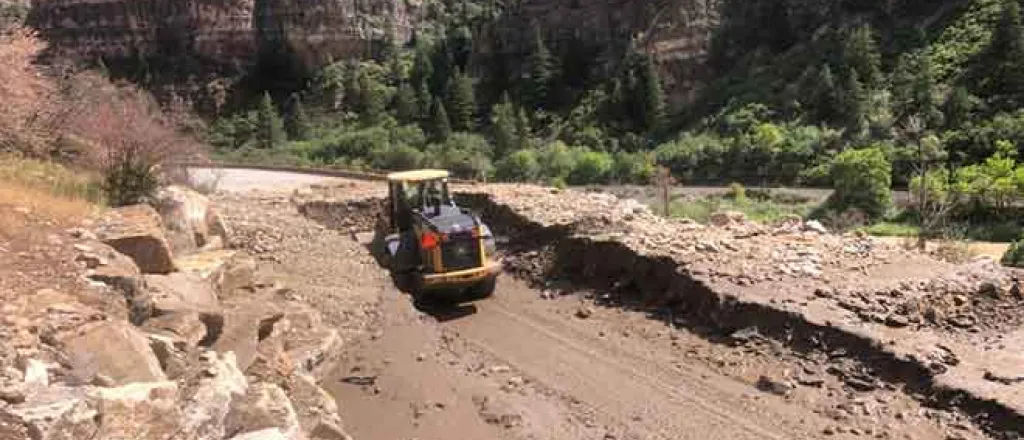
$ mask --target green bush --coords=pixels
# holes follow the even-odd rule
[[[509,155],[502,159],[496,164],[495,177],[499,180],[503,181],[522,182],[530,182],[536,180],[539,176],[541,172],[541,165],[537,158],[536,152],[529,150],[519,150]]]
[[[881,218],[892,204],[891,185],[891,165],[881,148],[864,148],[847,150],[841,153],[833,160],[831,170],[834,192],[826,203],[830,210],[841,212],[854,208],[862,212],[870,218]]]
[[[1001,263],[1006,266],[1017,267],[1024,267],[1024,237],[1020,237],[1022,238],[1012,243],[1001,258]]]
[[[583,150],[577,157],[575,165],[569,175],[569,183],[576,185],[582,185],[603,183],[612,171],[614,163],[611,157],[608,153]]]
[[[144,157],[136,151],[130,149],[113,157],[113,161],[104,171],[103,189],[106,194],[107,202],[112,206],[116,207],[148,202],[153,199],[159,186],[159,181],[155,164]]]
[[[727,193],[727,197],[731,198],[736,202],[741,204],[747,202],[746,189],[743,184],[737,182],[733,182],[729,187],[729,189]]]

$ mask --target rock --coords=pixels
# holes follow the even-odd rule
[[[277,428],[271,428],[258,431],[250,432],[232,437],[228,440],[287,440],[293,438],[286,435]]]
[[[63,336],[59,339],[59,343],[66,353],[73,369],[73,375],[88,384],[96,374],[103,374],[120,385],[136,382],[147,382],[164,381],[166,378],[155,355],[151,349],[147,337],[126,322],[120,321],[104,321],[89,325],[82,332]]]
[[[711,242],[705,241],[700,241],[695,245],[695,249],[700,252],[717,253],[722,250],[715,244]]]
[[[809,231],[815,232],[821,234],[827,234],[828,230],[817,220],[807,220],[803,226],[804,230]]]
[[[223,297],[228,296],[237,289],[252,286],[256,269],[256,262],[254,258],[242,251],[228,250],[211,250],[189,255],[178,259],[176,263],[183,272],[191,273],[206,281]]]
[[[730,339],[731,338],[737,342],[744,343],[748,342],[753,339],[760,339],[760,334],[757,328],[752,326],[737,330],[730,335]]]
[[[309,375],[298,373],[289,377],[285,385],[285,389],[296,410],[301,428],[305,432],[314,432],[319,425],[326,423],[341,427],[341,419],[338,413],[338,406],[334,398],[316,383],[315,379]]]
[[[86,240],[97,240],[96,235],[90,231],[84,228],[78,227],[74,227],[76,228],[71,228],[66,231],[68,235],[74,238]]]
[[[176,337],[182,344],[181,350],[188,352],[192,351],[207,335],[207,328],[200,316],[200,312],[190,311],[173,311],[150,319],[145,322],[143,329],[158,333],[165,333]]]
[[[182,422],[182,415],[176,404],[178,387],[175,382],[153,382],[151,383],[135,383],[116,388],[101,388],[90,394],[100,415],[100,422],[98,438],[107,439],[171,439],[177,432]]]
[[[899,328],[909,326],[909,319],[905,316],[897,314],[889,314],[885,319],[885,323],[887,326]]]
[[[25,369],[23,382],[26,387],[33,389],[46,388],[49,384],[49,373],[46,364],[36,359],[31,359],[27,361]]]
[[[150,333],[147,336],[149,340],[150,346],[158,360],[162,369],[169,379],[177,379],[186,373],[188,366],[186,347],[186,343],[179,338],[174,336]]]
[[[176,253],[187,253],[205,245],[209,241],[210,229],[208,222],[208,217],[210,209],[210,202],[207,197],[186,187],[176,185],[172,185],[161,189],[156,196],[154,204],[163,221],[171,243]]]
[[[107,284],[121,293],[125,298],[129,306],[129,318],[133,324],[139,325],[152,314],[152,306],[148,299],[143,293],[143,283],[141,271],[133,259],[101,243],[97,242],[93,245],[100,248],[94,252],[99,256],[103,258],[106,264],[97,266],[87,273],[89,279]]]
[[[219,298],[211,286],[196,275],[180,272],[164,275],[145,275],[146,292],[153,305],[153,315],[160,315],[175,312],[198,312],[215,314],[219,312],[221,308]]]
[[[583,306],[580,306],[575,313],[575,317],[582,319],[586,319],[592,316],[593,313],[591,309],[587,307]]]
[[[245,395],[248,388],[246,378],[238,367],[233,353],[226,353],[220,356],[211,351],[200,357],[207,360],[206,377],[202,378],[194,390],[185,398],[182,431],[192,434],[188,438],[207,440],[222,439],[225,435],[225,419],[229,412],[233,401]]]
[[[789,383],[772,379],[763,375],[757,380],[756,386],[759,390],[770,393],[783,396],[787,395],[795,388]]]
[[[0,409],[0,425],[13,424],[25,426],[32,440],[75,440],[95,438],[98,430],[96,419],[97,412],[90,404],[83,388],[51,387],[34,394],[26,402]],[[0,434],[6,434],[3,430]]]
[[[101,241],[133,259],[142,272],[162,274],[173,272],[175,268],[172,250],[166,239],[159,214],[149,205],[134,205],[125,207],[111,209],[98,221],[97,236]]]
[[[871,391],[877,388],[875,381],[870,379],[854,377],[849,377],[844,380],[844,383],[852,389],[857,391],[866,392]]]
[[[746,222],[746,216],[744,213],[737,211],[729,211],[725,212],[716,212],[709,217],[709,221],[712,225],[721,227],[736,224],[741,224]]]
[[[260,347],[261,333],[263,340],[272,334],[275,324],[283,318],[284,314],[266,304],[256,303],[244,303],[224,312],[223,327],[217,340],[213,343],[212,349],[220,353],[234,352],[238,367],[244,371],[250,367],[256,357]]]
[[[973,315],[969,315],[961,314],[962,315],[957,315],[950,318],[947,321],[952,325],[959,328],[964,328],[964,329],[973,327],[976,323],[976,319]]]
[[[247,432],[275,428],[279,429],[285,438],[292,440],[300,438],[302,433],[298,418],[291,401],[283,389],[276,385],[265,383],[258,383],[250,386],[244,398],[234,401],[232,407],[225,420],[225,427],[228,432]]]
[[[352,440],[351,436],[347,434],[341,426],[337,424],[329,422],[322,422],[316,426],[313,430],[310,431],[310,437],[314,440]]]

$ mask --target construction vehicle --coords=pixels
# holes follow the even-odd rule
[[[389,190],[385,209],[378,217],[374,239],[379,261],[390,271],[396,286],[420,300],[430,297],[436,299],[481,299],[493,295],[501,266],[496,259],[496,240],[490,229],[477,215],[456,205],[448,187],[449,174],[446,170],[422,169],[388,174],[386,178]]]

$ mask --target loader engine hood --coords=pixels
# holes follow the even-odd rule
[[[441,233],[456,233],[469,231],[480,223],[478,218],[471,213],[458,207],[450,206],[441,206],[439,214],[435,214],[432,208],[421,214],[428,225],[434,230]]]

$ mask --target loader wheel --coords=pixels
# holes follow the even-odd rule
[[[469,299],[474,300],[485,299],[491,297],[495,291],[496,285],[497,277],[490,277],[467,289],[468,293]]]

